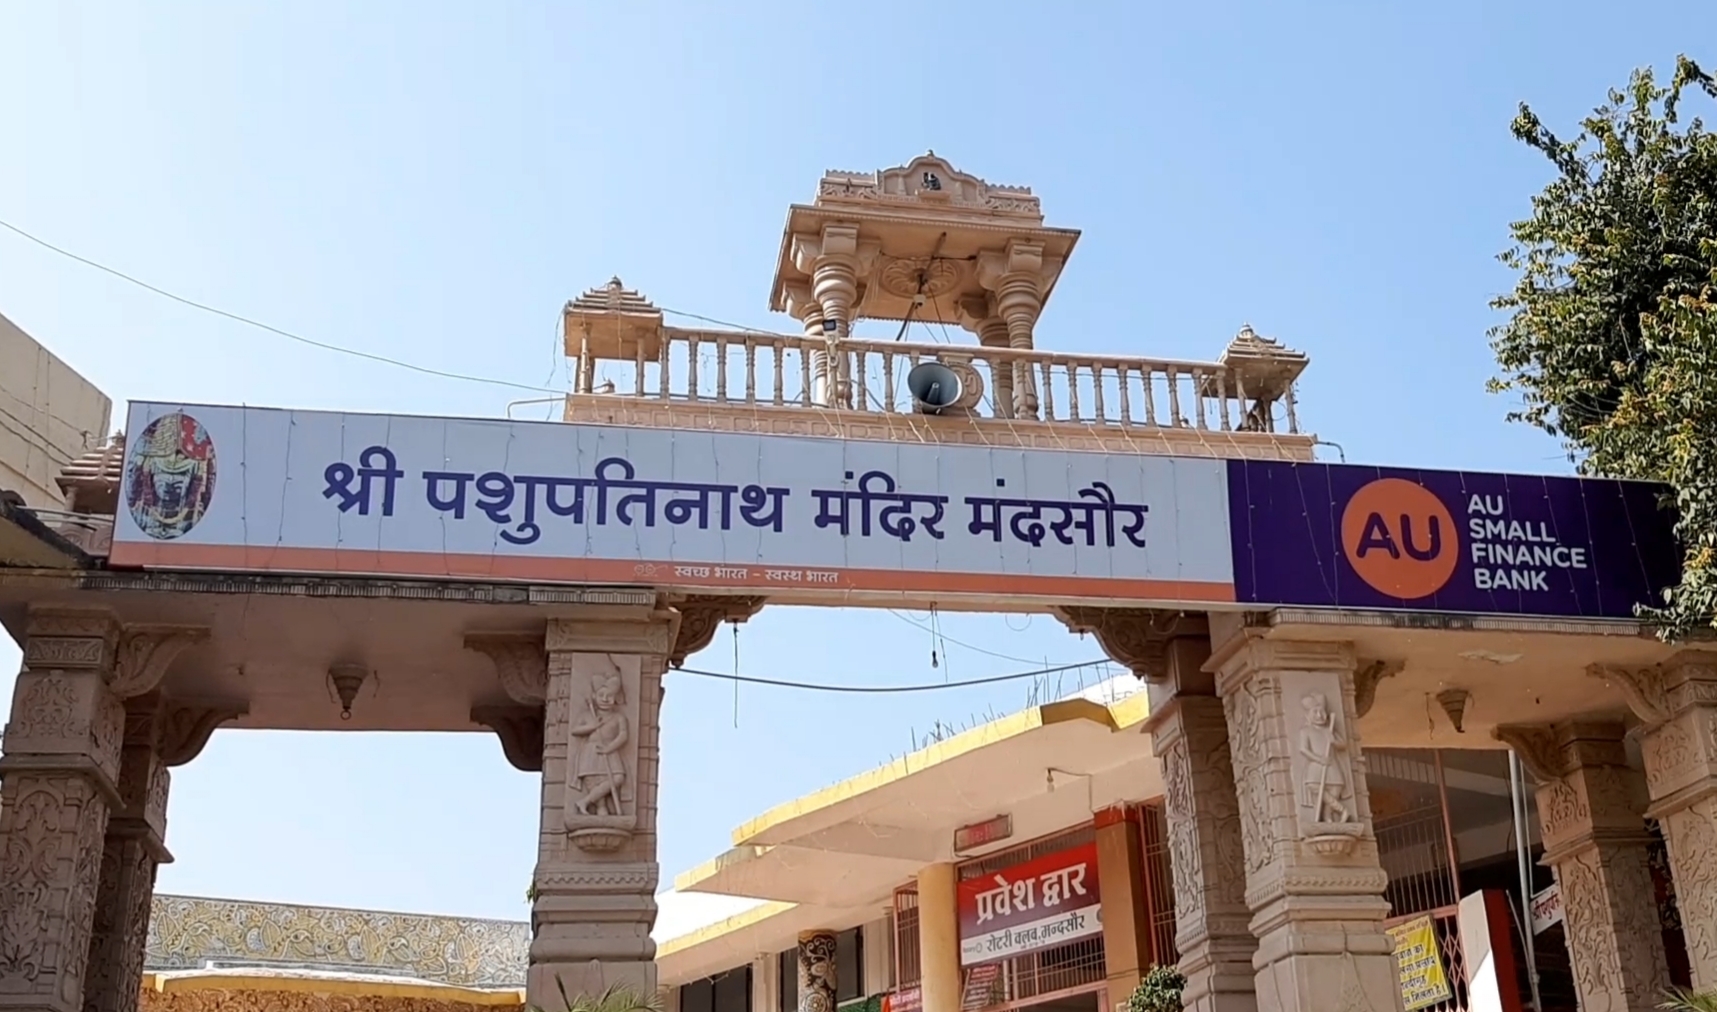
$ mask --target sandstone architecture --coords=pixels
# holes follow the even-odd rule
[[[1531,774],[1581,1008],[1646,1010],[1672,980],[1717,987],[1717,679],[1709,655],[1665,645],[1640,629],[1633,607],[1673,582],[1679,552],[1650,486],[1554,477],[1436,472],[1317,463],[1294,398],[1307,357],[1242,326],[1214,360],[1193,362],[1048,347],[1042,315],[1078,235],[1049,225],[1030,190],[991,185],[930,154],[878,173],[831,172],[788,217],[770,303],[799,322],[790,334],[676,328],[618,279],[567,304],[564,333],[575,379],[558,424],[134,403],[120,441],[60,468],[61,506],[0,514],[0,619],[25,651],[0,760],[0,1010],[133,1010],[157,866],[170,859],[170,776],[222,728],[493,731],[510,762],[542,781],[526,978],[531,1003],[619,984],[656,989],[657,785],[673,746],[658,739],[663,673],[766,605],[932,606],[1052,615],[1147,683],[1150,713],[1131,729],[1160,762],[1163,846],[1172,868],[1174,943],[1193,1009],[1402,1009],[1436,987],[1403,982],[1404,940],[1378,825],[1400,807],[1372,767],[1387,749],[1512,749]],[[968,943],[1016,949],[1046,929],[1084,938],[1097,916],[1079,883],[1143,827],[1139,793],[1122,793],[1043,853],[979,851],[957,867],[940,834],[834,839],[841,823],[782,819],[745,834],[746,861],[776,852],[893,854],[922,932],[920,1003],[930,1012],[1021,1006]],[[980,931],[958,919],[970,876],[1028,873],[1069,903],[1067,919]],[[839,1000],[835,926],[799,924],[794,993],[799,1012],[825,1012]],[[1654,840],[1666,846],[1682,933],[1672,939],[1651,901]],[[907,342],[916,323],[960,325],[969,340]],[[1425,914],[1425,933],[1470,931],[1447,903]],[[856,338],[858,319],[901,321],[901,340]]]

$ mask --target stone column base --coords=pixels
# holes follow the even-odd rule
[[[1397,1012],[1401,1007],[1399,969],[1393,953],[1382,956],[1349,953],[1314,955],[1301,954],[1259,971],[1255,978],[1257,1008],[1288,1012],[1327,1012],[1334,1008],[1346,1012]]]
[[[610,960],[590,960],[582,963],[540,963],[530,966],[527,978],[527,1006],[547,1012],[564,1012],[567,1001],[577,1001],[580,995],[598,996],[610,987],[624,987],[646,996],[658,990],[655,962],[621,962]]]

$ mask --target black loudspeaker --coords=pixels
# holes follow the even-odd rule
[[[937,362],[924,362],[911,369],[905,381],[918,412],[929,414],[938,414],[959,400],[962,392],[962,385],[958,376],[953,370]]]

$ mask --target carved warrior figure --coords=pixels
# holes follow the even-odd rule
[[[587,702],[588,712],[573,723],[569,733],[577,742],[568,773],[568,782],[575,785],[578,797],[572,802],[579,815],[623,815],[622,795],[628,781],[622,750],[629,740],[630,728],[624,709],[624,688],[618,668],[609,660],[612,671],[594,676]]]
[[[1313,823],[1345,823],[1353,821],[1353,814],[1347,803],[1348,787],[1344,761],[1348,746],[1345,736],[1324,695],[1313,691],[1301,699],[1306,712],[1306,724],[1300,732],[1298,745],[1300,753],[1307,763],[1301,786],[1301,805],[1310,809]]]

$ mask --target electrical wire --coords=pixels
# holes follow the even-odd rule
[[[560,393],[564,391],[506,380],[453,372],[420,365],[389,357],[312,339],[263,322],[179,295],[126,273],[53,244],[1,218],[0,226],[41,247],[183,305],[283,337],[292,341],[323,350],[338,353],[437,377],[535,392]]]
[[[1001,683],[1039,677],[1082,668],[1097,667],[1111,663],[1106,658],[1083,662],[1056,666],[1030,671],[958,681],[894,686],[852,686],[770,679],[689,668],[676,668],[671,671],[702,677],[782,688],[852,694],[896,694],[926,692]]]
[[[1030,659],[998,652],[964,641],[946,636],[939,628],[934,629],[906,614],[894,609],[888,609],[889,614],[906,623],[920,630],[931,633],[945,644],[951,644],[958,647],[995,658],[1021,663],[1033,663]],[[1017,633],[1023,632],[1023,629],[1016,630],[1009,626],[1010,631]]]

